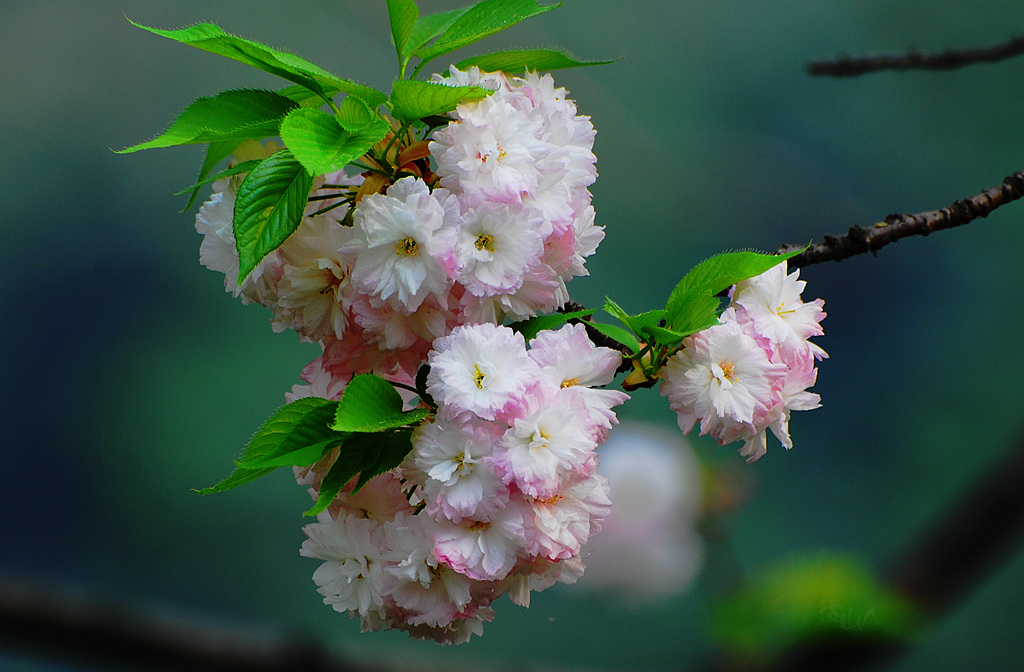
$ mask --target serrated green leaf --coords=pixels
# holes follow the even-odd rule
[[[677,313],[682,295],[691,290],[700,290],[714,295],[741,281],[761,274],[801,251],[796,250],[783,255],[766,254],[749,251],[725,253],[713,256],[697,265],[681,279],[670,295],[666,308],[669,314],[669,323],[676,324],[671,318]]]
[[[658,325],[665,316],[666,311],[660,309],[645,312],[634,316],[628,316],[628,324],[635,334],[641,334],[648,328]]]
[[[533,339],[540,331],[554,329],[574,318],[581,318],[594,314],[598,309],[591,309],[567,313],[558,313],[547,315],[541,315],[507,325],[514,331],[521,333],[527,342]]]
[[[301,222],[314,177],[285,148],[266,158],[250,172],[240,186],[236,197],[233,226],[239,257],[239,272],[238,283],[242,284],[245,279],[265,256],[279,247]]]
[[[386,95],[375,89],[340,78],[307,60],[294,54],[278,50],[254,41],[228,34],[215,24],[203,23],[177,30],[163,30],[142,25],[128,19],[133,25],[166,38],[238,61],[306,87],[325,100],[330,99],[326,89],[334,87],[348,94],[357,96],[374,108],[386,101]]]
[[[359,433],[350,435],[342,445],[337,459],[322,481],[319,496],[313,507],[303,515],[316,515],[326,509],[345,486],[358,474],[360,477],[352,492],[358,491],[370,478],[398,466],[412,449],[411,438],[411,430],[401,429],[375,433]]]
[[[688,335],[705,329],[718,323],[721,303],[717,296],[698,287],[676,296],[676,312],[665,319],[674,331]]]
[[[419,17],[419,11],[414,0],[387,0],[388,15],[394,43],[400,66],[400,70],[403,74],[408,61],[405,49],[414,27]]]
[[[523,50],[507,50],[484,54],[465,59],[455,64],[455,68],[463,70],[474,65],[486,72],[501,71],[512,74],[518,74],[527,70],[534,71],[548,71],[576,67],[610,64],[619,59],[605,60],[581,61],[565,50],[541,49],[525,49]]]
[[[608,313],[627,326],[629,326],[629,315],[614,301],[607,296],[603,309]]]
[[[275,454],[282,454],[299,449],[337,435],[328,428],[338,402],[315,397],[297,400],[278,409],[260,428],[248,443],[235,471],[218,484],[196,491],[202,494],[209,494],[234,488],[273,471],[275,466],[257,465],[260,460]]]
[[[662,345],[673,347],[679,344],[688,334],[657,326],[648,326],[643,329],[643,333],[648,336],[653,340]]]
[[[460,102],[467,100],[477,100],[485,97],[492,92],[478,87],[455,87],[439,83],[414,80],[395,80],[391,98],[395,116],[404,121],[419,119],[429,116],[444,114],[455,109]]]
[[[267,455],[258,459],[241,461],[237,463],[239,467],[251,469],[258,468],[274,468],[284,466],[309,466],[314,464],[333,448],[342,444],[348,435],[340,432],[335,432],[333,437],[319,442],[307,445],[282,445]]]
[[[229,490],[249,482],[272,472],[277,468],[275,467],[269,467],[265,468],[251,469],[236,467],[236,469],[227,477],[215,485],[205,488],[193,490],[199,494],[205,495]]]
[[[352,134],[343,129],[334,116],[320,110],[308,108],[296,108],[281,122],[280,131],[281,138],[292,154],[310,174],[316,175],[328,173],[340,169],[365,154],[367,150],[384,137],[388,129],[387,123],[374,127],[363,125],[369,131]]]
[[[193,188],[188,202],[182,212],[189,210],[192,206],[197,198],[199,193],[199,186],[216,166],[234,152],[240,142],[236,140],[224,140],[226,141],[212,142],[207,146],[205,155],[197,179],[197,186]]]
[[[419,50],[425,45],[439,36],[445,31],[458,19],[472,7],[468,6],[459,9],[429,14],[421,17],[415,23],[407,41],[402,57],[407,61]]]
[[[366,433],[373,433],[388,429],[414,424],[430,414],[428,409],[416,409],[406,412],[402,410],[403,402],[401,397],[391,384],[374,374],[355,375],[346,388],[338,406],[332,428],[338,431]]]
[[[617,326],[594,322],[589,322],[588,326],[592,327],[604,335],[622,344],[631,349],[632,353],[635,354],[641,349],[638,340],[629,332]]]
[[[215,174],[207,176],[198,182],[183,189],[177,192],[173,192],[173,195],[180,196],[190,191],[194,191],[207,184],[229,177],[241,174],[248,173],[263,161],[259,159],[254,159],[239,163]]]
[[[421,58],[425,63],[439,56],[466,46],[503,30],[524,20],[557,8],[561,3],[544,6],[539,5],[536,0],[482,0],[465,11],[443,31],[433,43],[417,50],[413,55]]]
[[[338,107],[336,115],[337,122],[347,131],[354,134],[358,133],[370,135],[379,133],[382,139],[392,127],[380,115],[359,99],[354,97],[346,97]]]
[[[277,93],[292,100],[300,105],[307,107],[319,107],[325,102],[317,93],[303,86],[296,85],[277,90]],[[324,92],[330,99],[342,91],[336,87],[323,87]]]
[[[165,132],[156,138],[118,151],[117,153],[129,153],[145,149],[231,140],[259,139],[278,135],[278,125],[288,112],[298,106],[294,101],[273,91],[254,90],[231,90],[209,97],[201,97],[190,103]]]

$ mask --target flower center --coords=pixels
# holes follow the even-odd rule
[[[573,378],[571,379],[567,379],[563,381],[560,385],[562,389],[578,385],[579,383],[578,378]]]
[[[475,248],[481,251],[485,250],[492,253],[494,252],[493,240],[493,236],[485,234],[480,234],[475,241]]]
[[[534,432],[533,437],[529,444],[529,447],[534,450],[538,450],[546,447],[551,436],[542,428],[541,428]]]
[[[483,387],[482,383],[486,375],[480,370],[479,365],[474,365],[474,371],[473,378],[476,385],[478,389],[482,389]]]
[[[722,377],[723,377],[730,382],[735,382],[736,378],[735,369],[734,364],[730,362],[721,362]]]
[[[418,257],[418,243],[412,238],[407,236],[407,238],[397,241],[395,245],[396,256],[409,256]]]

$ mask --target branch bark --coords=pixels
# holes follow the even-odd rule
[[[998,62],[1024,53],[1024,37],[1017,36],[1004,43],[987,47],[959,50],[949,50],[937,53],[923,54],[913,51],[904,54],[863,56],[841,56],[833,60],[823,60],[810,63],[807,68],[811,75],[842,77],[858,76],[863,74],[885,70],[902,71],[916,69],[941,70],[951,70],[983,62]]]
[[[823,242],[814,243],[803,252],[789,259],[788,266],[792,269],[826,261],[839,261],[868,252],[875,254],[883,247],[906,237],[919,235],[924,236],[936,231],[962,226],[976,219],[985,217],[999,207],[1024,197],[1024,169],[1008,176],[998,185],[967,198],[959,200],[945,208],[913,214],[890,214],[884,220],[870,227],[854,226],[843,236],[825,236]],[[788,244],[781,247],[777,252],[781,254],[804,246]]]

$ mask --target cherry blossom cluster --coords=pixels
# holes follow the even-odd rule
[[[301,554],[325,561],[313,575],[326,604],[360,617],[363,629],[399,628],[417,637],[448,643],[465,642],[493,617],[491,602],[507,592],[514,603],[528,607],[531,593],[559,582],[574,583],[585,569],[579,553],[610,512],[609,482],[597,472],[597,448],[617,419],[612,408],[628,399],[625,393],[597,388],[611,382],[622,357],[616,351],[592,345],[582,324],[566,325],[556,331],[542,331],[526,346],[523,336],[506,327],[485,323],[461,326],[436,341],[429,357],[428,391],[438,405],[435,419],[415,429],[412,450],[400,467],[372,479],[354,495],[350,484],[316,523],[307,526]],[[300,482],[310,485],[313,497],[334,455],[311,468],[297,471]],[[295,397],[314,392],[307,389],[294,391]]]
[[[272,311],[274,330],[294,329],[305,339],[323,344],[323,364],[339,382],[367,370],[405,382],[412,378],[436,340],[460,325],[525,318],[555,309],[569,300],[566,284],[573,277],[588,274],[583,263],[604,237],[603,228],[595,225],[589,185],[596,179],[593,126],[547,75],[528,74],[513,80],[500,73],[453,70],[448,85],[475,84],[495,91],[484,99],[459,105],[450,123],[436,131],[428,147],[437,169],[399,178],[381,192],[363,196],[350,214],[340,198],[363,182],[364,175],[349,176],[342,172],[316,177],[304,221],[282,246],[266,257],[241,285],[237,284],[238,258],[232,231],[233,209],[240,176],[214,183],[214,193],[197,214],[196,229],[204,235],[200,262],[225,274],[226,289],[244,301],[261,303]],[[279,148],[249,141],[236,150],[235,160],[261,159]]]
[[[700,435],[709,434],[722,445],[740,440],[744,442],[738,452],[752,463],[767,451],[766,436],[769,428],[787,450],[793,446],[788,427],[791,412],[820,407],[820,396],[806,390],[815,383],[817,372],[815,361],[827,357],[825,351],[807,339],[824,334],[819,322],[825,317],[821,298],[805,304],[800,297],[806,283],[798,279],[799,270],[787,275],[787,264],[783,263],[762,274],[738,284],[730,291],[731,302],[716,325],[688,337],[679,351],[669,359],[661,373],[661,394],[668,398],[683,434],[688,433],[699,421]]]

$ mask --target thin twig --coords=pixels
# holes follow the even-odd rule
[[[1024,197],[1024,171],[1019,171],[1003,179],[1002,183],[973,196],[957,201],[946,208],[914,214],[893,214],[871,227],[855,225],[843,236],[825,236],[824,241],[810,245],[807,250],[789,259],[789,268],[797,268],[826,261],[839,261],[868,252],[875,254],[883,247],[906,237],[919,235],[925,236],[935,231],[961,226],[979,218],[985,217],[998,207]],[[789,244],[779,249],[777,253],[784,253],[803,246]]]
[[[836,59],[812,62],[807,67],[809,74],[839,77],[858,76],[866,73],[887,70],[901,71],[915,69],[942,70],[950,70],[982,62],[998,62],[1024,53],[1024,37],[1016,36],[1007,42],[988,47],[959,50],[949,50],[937,53],[923,54],[913,51],[903,54],[864,56],[853,57],[844,55]]]

